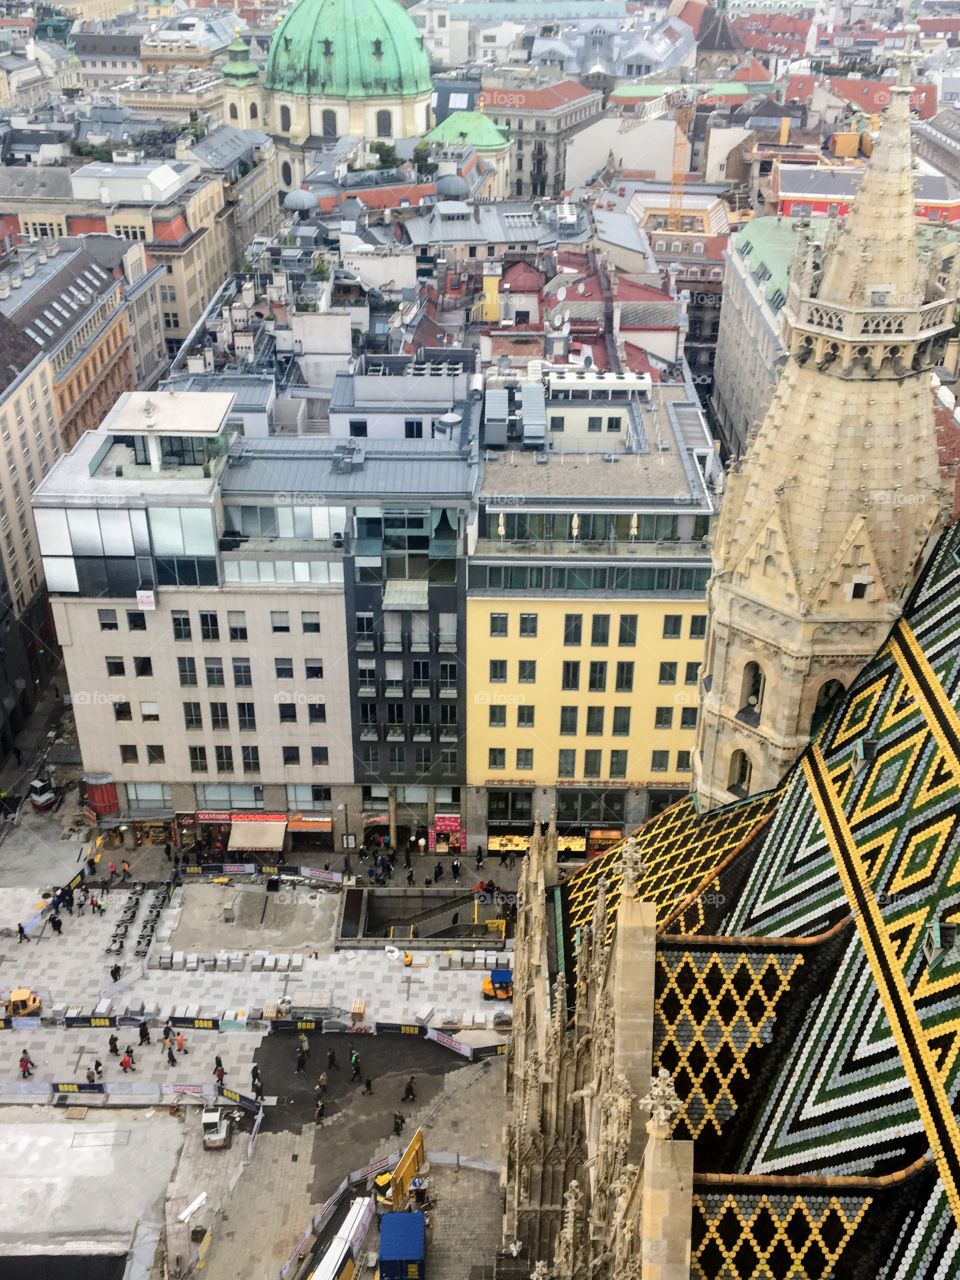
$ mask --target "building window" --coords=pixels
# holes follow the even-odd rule
[[[101,631],[115,631],[119,630],[119,626],[117,618],[117,613],[115,609],[98,609],[98,618]]]
[[[290,633],[290,626],[289,613],[285,611],[271,611],[271,628],[273,633]]]
[[[282,746],[282,762],[284,766],[291,765],[299,765],[300,761],[300,751],[298,746]]]
[[[207,772],[207,760],[205,747],[200,745],[191,745],[189,748],[189,755],[190,769],[192,773],[196,773]]]
[[[215,731],[224,731],[229,729],[228,703],[220,701],[216,701],[209,704],[211,719],[211,728]]]
[[[391,773],[402,773],[406,767],[406,755],[404,746],[390,746],[388,749],[388,765]]]
[[[488,751],[488,767],[492,770],[501,770],[505,768],[505,748],[490,748]]]
[[[675,615],[669,614],[664,616],[663,627],[663,638],[680,638],[681,634],[682,619],[681,615]]]
[[[560,735],[576,735],[578,730],[578,708],[575,706],[561,706],[560,711]]]
[[[404,433],[406,439],[423,439],[423,425],[422,420],[406,419],[404,425]]]
[[[289,187],[292,183],[292,171],[289,162],[284,161],[281,165],[281,181],[284,186]]]
[[[199,616],[202,640],[206,641],[217,640],[220,638],[218,616],[215,612],[200,612]]]
[[[241,748],[242,756],[243,773],[260,773],[259,748],[253,745],[250,746],[245,745]]]
[[[607,669],[607,662],[591,662],[589,665],[588,686],[588,690],[592,692],[601,692],[606,689]]]
[[[367,437],[368,432],[366,420],[349,420],[349,435],[353,438],[363,438]]]
[[[532,749],[528,748],[519,748],[516,752],[516,767],[518,771],[528,771],[533,769],[534,753]]]
[[[630,730],[631,708],[627,706],[618,706],[613,708],[612,732],[614,736],[625,736],[629,735]]]
[[[182,687],[192,687],[198,685],[197,676],[196,663],[194,657],[178,657],[177,662],[178,668],[179,682]]]
[[[295,703],[280,703],[278,706],[278,715],[280,723],[295,723],[297,719],[297,707]]]
[[[488,723],[489,727],[500,728],[506,727],[506,705],[490,705],[488,709]]]
[[[762,710],[765,690],[765,675],[759,664],[754,661],[750,661],[745,665],[742,680],[739,716],[750,719],[756,724]]]
[[[615,687],[617,692],[632,692],[634,680],[634,662],[618,662],[616,668],[616,682]]]
[[[305,678],[308,680],[316,680],[323,679],[323,662],[319,659],[305,659]]]
[[[333,138],[337,136],[337,121],[336,112],[331,109],[323,110],[321,119],[322,125],[322,137]]]
[[[685,679],[684,683],[687,685],[697,685],[699,678],[700,663],[696,662],[688,662],[685,667]]]
[[[730,769],[728,777],[728,789],[734,794],[742,798],[746,796],[749,792],[752,776],[752,763],[744,751],[739,749],[734,751],[731,757]]]
[[[505,637],[508,635],[508,615],[505,613],[490,613],[490,636]]]
[[[592,616],[591,631],[591,644],[594,646],[606,646],[609,642],[609,615],[603,614],[597,614]]]
[[[376,128],[377,138],[391,138],[393,133],[392,116],[391,110],[379,110],[376,114]]]
[[[152,659],[149,657],[134,657],[133,662],[135,676],[143,678],[152,677],[153,673],[152,664]]]
[[[531,613],[521,613],[519,621],[519,633],[521,637],[533,638],[537,636],[538,628],[538,615]]]
[[[192,636],[191,626],[189,613],[181,611],[173,611],[171,617],[174,639],[177,641],[187,641],[191,640]]]
[[[251,663],[248,658],[233,658],[232,662],[233,676],[235,686],[240,687],[252,687],[252,674]]]
[[[217,773],[228,773],[233,771],[233,758],[232,747],[227,745],[217,745],[215,748],[215,760]]]
[[[678,663],[674,662],[661,662],[659,665],[659,683],[662,685],[676,684]]]
[[[560,749],[558,755],[558,777],[563,778],[570,778],[575,776],[576,751],[573,749]]]
[[[519,660],[518,667],[518,679],[520,683],[535,683],[536,679],[536,660]]]
[[[681,709],[680,727],[683,729],[693,729],[697,728],[698,712],[698,707],[685,707]]]
[[[228,611],[228,632],[230,641],[245,641],[248,637],[245,611]]]
[[[564,622],[564,644],[570,646],[579,646],[582,642],[582,615],[578,614],[566,614]]]
[[[106,665],[106,669],[108,677],[121,677],[125,675],[125,665],[123,657],[109,656],[105,658]]]
[[[312,724],[326,724],[326,713],[325,704],[320,702],[312,702],[308,704],[308,722]]]
[[[301,613],[301,617],[302,629],[304,634],[320,634],[320,616],[319,612],[307,611]]]
[[[160,718],[159,711],[159,704],[151,701],[141,701],[139,705],[142,722],[158,722]]]
[[[202,729],[202,719],[201,704],[198,702],[184,702],[183,707],[185,728],[188,730]]]
[[[664,772],[668,771],[669,765],[669,752],[664,750],[654,750],[652,753],[651,768],[652,772]]]
[[[691,769],[691,751],[678,751],[677,756],[677,772],[689,772]]]
[[[563,690],[575,690],[579,689],[580,679],[580,665],[579,661],[564,661],[562,665],[562,681],[561,686]]]
[[[522,704],[517,706],[517,727],[534,727],[535,719],[535,707],[530,704]]]
[[[564,417],[561,415],[554,415],[550,417],[550,431],[552,432],[559,433],[564,431]]]
[[[126,744],[120,744],[120,755],[121,763],[126,764],[136,764],[138,761],[138,750],[136,745]]]
[[[250,120],[253,121],[257,120],[259,116],[257,103],[251,103],[250,105],[249,112]]]
[[[238,728],[242,731],[256,731],[256,723],[255,704],[251,702],[237,702],[238,724]]]
[[[673,722],[673,708],[670,706],[658,706],[655,710],[655,729],[671,729]]]
[[[489,678],[491,683],[502,683],[507,681],[507,664],[506,660],[490,660],[489,669]]]
[[[222,687],[225,683],[223,662],[221,657],[206,657],[204,661],[206,681],[208,687]]]
[[[619,620],[619,634],[618,641],[620,646],[635,646],[637,637],[637,615],[622,615]]]
[[[313,766],[325,766],[329,764],[329,752],[327,747],[323,746],[311,746],[311,762]]]
[[[587,709],[586,722],[586,734],[592,736],[601,736],[604,731],[604,707],[600,706],[589,706]]]
[[[626,750],[612,750],[610,754],[610,769],[609,776],[612,778],[625,778],[627,771],[627,762],[628,754]]]
[[[287,133],[290,131],[291,123],[291,114],[289,106],[283,105],[280,109],[280,131]],[[289,178],[284,177],[285,184],[289,185]]]
[[[147,764],[163,764],[165,761],[165,754],[164,747],[160,744],[148,744],[146,748],[147,760]]]
[[[238,111],[236,103],[231,103],[229,107],[229,118],[234,121],[238,119]]]
[[[608,416],[607,421],[607,432],[619,433],[621,430],[621,416]]]
[[[588,416],[588,432],[602,432],[603,421],[602,416]]]
[[[127,701],[119,701],[113,703],[115,721],[132,721],[132,715],[131,704]]]
[[[127,610],[127,623],[129,631],[146,631],[146,617],[144,612],[132,610]]]
[[[707,617],[705,613],[691,616],[689,634],[691,639],[704,639],[706,634]]]
[[[599,777],[601,773],[601,769],[602,751],[595,749],[591,749],[584,752],[584,766],[583,773],[584,777],[593,778]]]

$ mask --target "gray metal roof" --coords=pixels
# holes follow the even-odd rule
[[[221,492],[226,495],[304,494],[304,503],[324,497],[336,499],[372,497],[423,501],[432,497],[468,499],[476,487],[479,471],[478,461],[441,441],[334,440],[302,437],[286,439],[276,437],[261,441],[243,440],[234,448],[221,478]],[[355,446],[359,464],[347,469],[338,466],[338,458]]]
[[[858,188],[864,171],[837,166],[803,166],[781,165],[779,175],[779,189],[781,195],[843,198],[853,195]],[[955,199],[958,193],[956,185],[948,178],[939,174],[917,173],[914,178],[918,197],[922,199],[940,200]]]
[[[233,410],[237,412],[264,412],[275,395],[275,384],[272,376],[255,375],[194,374],[182,373],[163,381],[161,390],[205,392],[231,392],[235,395]]]

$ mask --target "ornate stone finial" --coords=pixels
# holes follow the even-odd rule
[[[150,419],[154,414],[156,410],[156,407],[153,401],[148,398],[143,405],[143,413],[146,418]]]
[[[644,865],[640,854],[635,836],[631,835],[622,844],[620,854],[623,878],[621,893],[634,895],[638,887],[640,876]]]
[[[639,1106],[644,1110],[650,1110],[653,1125],[657,1128],[669,1131],[671,1119],[680,1108],[680,1101],[670,1075],[662,1066],[651,1081],[650,1090],[646,1097],[639,1100]]]
[[[540,1260],[535,1265],[534,1269],[531,1273],[530,1280],[548,1280],[549,1274],[548,1264],[544,1261]]]

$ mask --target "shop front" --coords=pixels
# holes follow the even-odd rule
[[[226,851],[233,857],[245,854],[251,854],[270,863],[285,861],[283,857],[288,819],[287,814],[233,814]]]
[[[442,855],[462,856],[465,850],[465,834],[459,814],[436,814],[432,826],[428,827],[427,839],[430,852]]]
[[[287,822],[287,830],[290,838],[289,847],[292,853],[324,852],[333,852],[333,820],[330,814],[299,812],[289,815]]]

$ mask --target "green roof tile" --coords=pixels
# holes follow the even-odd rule
[[[502,148],[509,142],[506,134],[484,112],[460,110],[452,113],[425,135],[425,141],[432,143],[457,144],[463,139],[476,150],[497,150]]]

